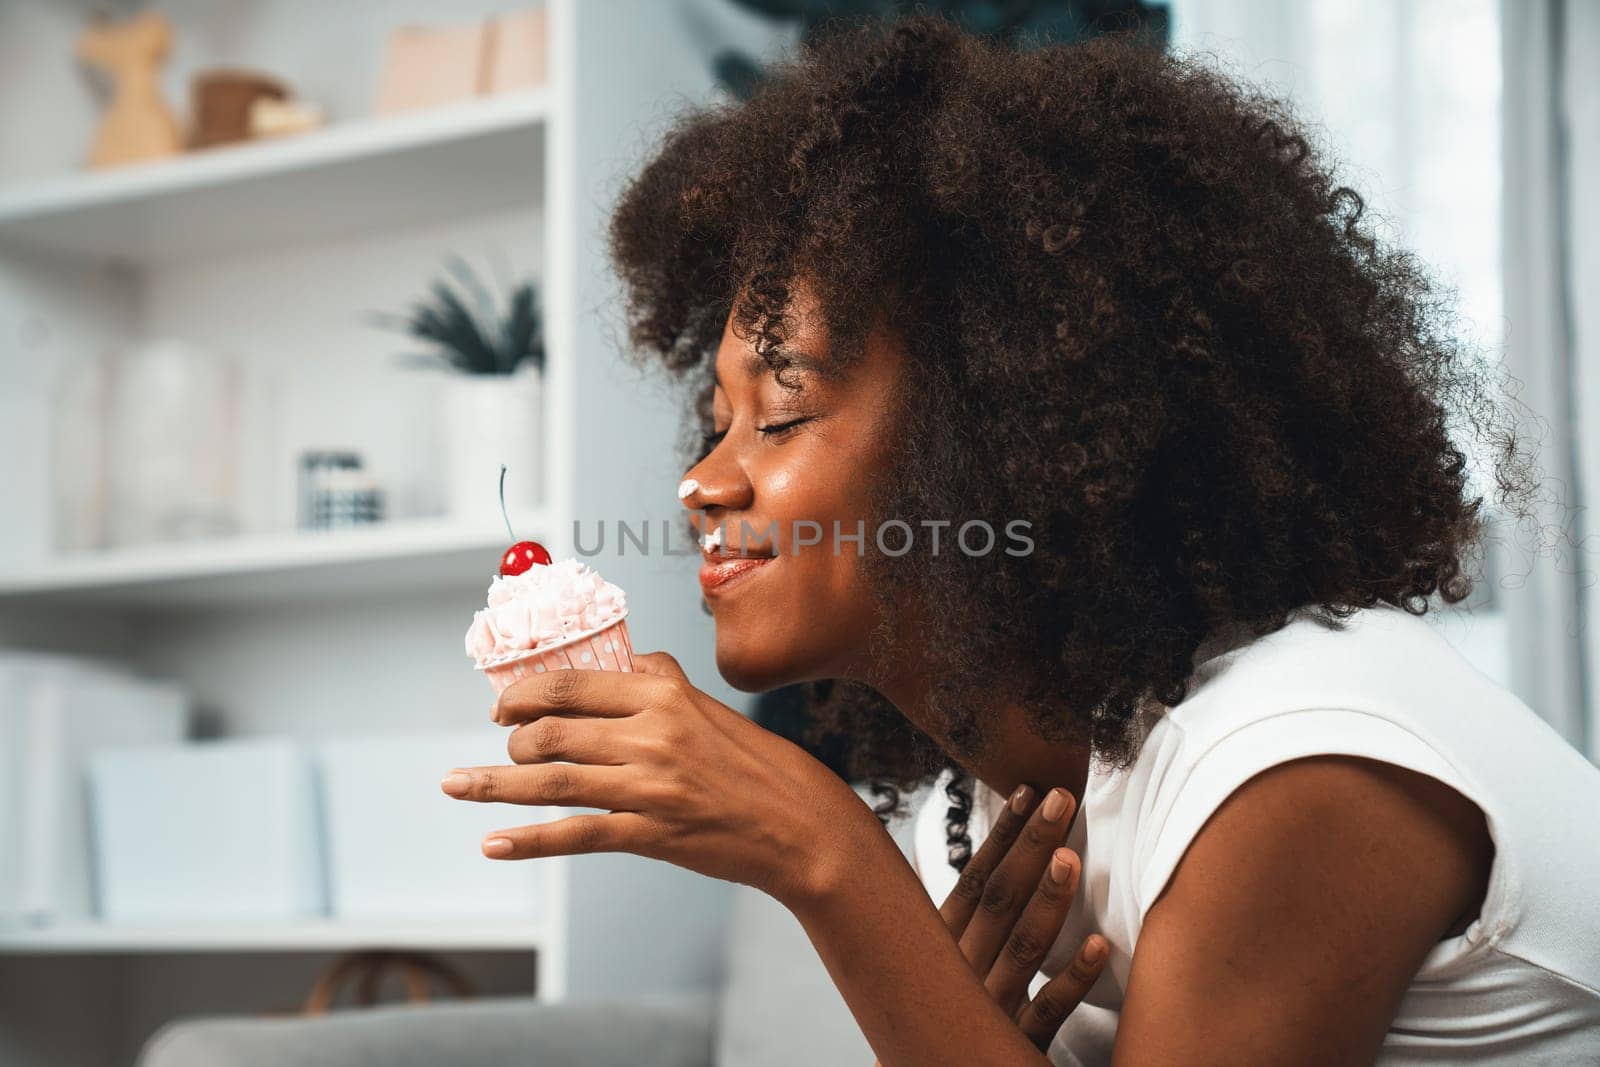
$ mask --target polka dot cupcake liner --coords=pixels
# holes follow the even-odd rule
[[[624,616],[611,624],[589,633],[577,635],[557,645],[539,649],[476,667],[487,677],[497,694],[521,678],[549,671],[575,669],[633,671],[632,648]]]

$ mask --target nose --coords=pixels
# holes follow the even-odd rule
[[[696,514],[694,521],[701,532],[705,531],[704,519],[724,512],[748,509],[753,499],[753,486],[741,465],[736,462],[724,445],[720,445],[688,471],[678,487],[678,496],[685,508]]]

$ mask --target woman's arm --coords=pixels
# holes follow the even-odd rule
[[[833,860],[820,864],[811,890],[801,898],[785,902],[801,923],[881,1063],[887,1067],[928,1064],[977,1065],[1048,1064],[1039,1050],[989,994],[958,946],[898,846],[863,805],[866,821],[848,830],[848,846],[826,848]]]
[[[1295,1063],[1309,1065],[1371,1063],[1410,983],[1433,944],[1472,917],[1483,899],[1493,847],[1477,806],[1435,779],[1390,765],[1349,757],[1317,757],[1281,764],[1252,778],[1228,797],[1196,836],[1141,926],[1113,1053],[1117,1064]]]
[[[517,726],[507,746],[516,765],[460,768],[447,775],[440,787],[461,800],[600,808],[606,810],[495,832],[483,841],[485,855],[506,860],[618,850],[664,860],[709,876],[750,884],[779,900],[799,918],[876,1054],[887,1067],[948,1063],[968,1066],[1046,1063],[1038,1049],[975,974],[898,847],[857,793],[813,757],[690,685],[672,657],[657,653],[634,657],[635,672],[571,670],[532,675],[507,688],[496,703],[495,722]]]

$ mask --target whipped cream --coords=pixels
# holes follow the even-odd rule
[[[465,651],[482,667],[530,651],[548,648],[615,623],[626,615],[625,593],[582,562],[571,558],[543,566],[535,565],[521,575],[494,577],[488,590],[486,608],[476,612],[465,637]]]

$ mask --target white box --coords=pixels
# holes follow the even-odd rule
[[[51,530],[54,505],[49,451],[41,455],[41,442],[52,441],[52,395],[45,381],[25,368],[31,361],[7,359],[0,378],[0,455],[19,458],[6,465],[5,521],[0,523],[0,557],[7,572],[26,571],[30,565],[43,560],[51,550]],[[29,316],[26,303],[15,304],[15,318],[8,314],[9,292],[0,298],[0,317],[9,321],[27,323]],[[11,283],[5,289],[15,291]]]
[[[325,897],[313,777],[308,754],[294,742],[276,739],[241,739],[123,749],[95,754],[90,765],[101,915],[112,921],[261,920],[301,918],[325,913]]]
[[[482,92],[489,95],[529,90],[545,85],[548,79],[548,31],[547,4],[525,10],[506,13],[491,20],[489,24],[489,46],[482,77]]]
[[[93,661],[32,653],[4,653],[0,655],[0,858],[0,921],[38,923],[86,917],[93,913],[93,897],[89,815],[86,802],[88,761],[93,753],[122,746],[179,741],[187,730],[188,698],[177,685],[141,679]]]
[[[420,733],[386,737],[353,737],[320,742],[317,751],[328,847],[332,913],[354,919],[421,919],[538,918],[543,912],[552,865],[544,861],[495,861],[482,856],[481,841],[490,831],[563,817],[566,809],[463,801],[444,794],[439,783],[452,768],[510,763],[506,748],[509,731],[487,724],[482,730]]]

